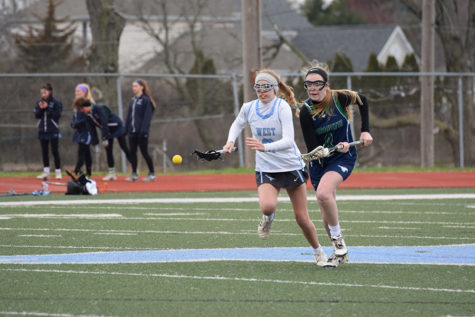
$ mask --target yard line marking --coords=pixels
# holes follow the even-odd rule
[[[91,246],[57,246],[31,245],[0,245],[0,247],[17,248],[34,248],[55,249],[83,249],[104,250],[114,250],[118,251],[123,250],[137,250],[137,248],[127,247],[121,247]],[[143,250],[153,250],[150,248],[140,248]]]
[[[186,213],[186,212],[184,213],[145,213],[142,215],[147,216],[190,216],[205,215],[209,215],[209,213],[202,213],[198,212],[196,213],[190,212]]]
[[[105,230],[89,229],[59,228],[0,228],[0,231],[52,231],[85,232],[125,233],[133,233],[156,234],[176,234],[189,235],[193,234],[200,235],[255,235],[255,231],[251,232],[247,232],[246,230],[237,232],[217,231],[184,231],[162,230],[119,230],[109,229]],[[363,235],[365,234],[351,235],[347,235],[345,236],[372,238],[397,238],[426,239],[435,239],[458,240],[467,240],[471,241],[475,240],[475,237],[456,237],[434,236],[409,236],[405,235],[401,236],[395,235]],[[297,236],[301,234],[297,233],[287,233],[274,231],[273,235],[288,236]],[[407,223],[413,223],[412,221]]]
[[[95,315],[85,315],[83,314],[79,315],[64,313],[55,313],[35,312],[28,312],[24,311],[20,312],[8,311],[0,311],[0,315],[15,316],[38,316],[59,317],[113,317],[115,316]]]
[[[380,228],[378,229],[391,230],[418,230],[422,228],[412,227],[393,227],[381,226],[377,228]]]
[[[439,292],[458,293],[475,293],[475,290],[471,289],[466,290],[462,289],[436,288],[386,285],[380,285],[348,283],[337,283],[325,282],[303,281],[268,279],[217,276],[200,276],[177,274],[140,273],[126,272],[89,271],[61,270],[31,269],[0,269],[2,271],[34,272],[41,273],[77,274],[94,275],[116,275],[120,276],[151,277],[181,279],[210,280],[217,281],[240,281],[256,283],[294,284],[298,285],[315,286],[348,287],[372,288],[381,289],[387,289],[415,291]]]
[[[181,204],[188,203],[192,204],[197,203],[231,203],[258,202],[258,197],[225,197],[221,198],[209,197],[204,198],[153,198],[131,199],[91,199],[69,200],[30,201],[12,202],[1,202],[0,207],[17,206],[54,205],[88,204],[125,204],[148,203],[179,203]],[[399,200],[423,200],[446,199],[475,199],[475,194],[467,193],[454,193],[452,194],[419,194],[397,195],[341,195],[337,197],[337,201],[376,201]],[[279,201],[288,202],[291,200],[287,197],[278,197]],[[310,195],[307,200],[316,200],[316,196]]]
[[[23,235],[17,235],[20,237],[62,237],[62,235],[47,235],[31,234],[25,234]]]
[[[102,219],[117,218],[124,217],[120,214],[55,214],[49,213],[43,214],[40,213],[36,214],[8,214],[2,215],[11,218],[54,218],[77,219],[95,219],[99,218]]]
[[[110,235],[127,236],[136,236],[139,234],[135,233],[108,233],[102,232],[104,233],[97,232],[92,234],[95,235]]]

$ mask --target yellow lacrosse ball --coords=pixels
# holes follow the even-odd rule
[[[177,165],[181,164],[183,159],[182,158],[180,155],[174,155],[172,158],[172,162],[176,165]]]

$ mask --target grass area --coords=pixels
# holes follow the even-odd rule
[[[375,264],[349,263],[334,269],[321,269],[311,262],[281,261],[202,261],[157,263],[140,263],[140,257],[131,263],[101,264],[16,264],[1,262],[1,256],[21,255],[68,254],[129,251],[234,248],[262,248],[272,253],[273,248],[309,247],[295,222],[290,202],[281,201],[269,240],[260,240],[255,231],[260,217],[257,202],[178,202],[186,198],[256,198],[256,191],[237,192],[187,193],[159,193],[107,194],[94,197],[55,195],[43,197],[11,197],[1,201],[33,201],[70,200],[68,205],[0,206],[0,315],[75,316],[303,316],[402,316],[406,315],[429,316],[469,316],[475,314],[474,265]],[[344,200],[339,202],[340,218],[346,241],[350,248],[356,246],[413,246],[475,244],[475,199],[391,200]],[[337,195],[381,195],[474,193],[469,189],[387,189],[383,190],[340,190]],[[310,214],[319,231],[321,243],[329,249],[330,244],[324,233],[316,201],[309,200]],[[146,203],[138,201],[124,205],[119,199],[176,198],[177,202]],[[87,202],[99,199],[111,199],[108,203],[91,204]]]
[[[423,168],[412,166],[389,166],[387,167],[368,167],[360,168],[356,167],[353,171],[355,173],[363,173],[370,172],[368,173],[381,172],[462,172],[475,172],[475,167],[466,167],[462,168],[438,166],[440,167]],[[200,174],[250,174],[254,173],[254,168],[224,168],[222,169],[208,169],[184,171],[168,172],[164,174],[159,172],[159,175]],[[16,171],[0,171],[0,177],[31,177],[36,176],[40,173],[38,171],[32,172],[28,171],[24,172]],[[107,174],[107,171],[99,172],[94,171],[93,176],[102,176]],[[127,173],[116,173],[119,175],[130,175]]]

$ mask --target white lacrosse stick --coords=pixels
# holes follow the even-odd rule
[[[307,163],[312,161],[315,160],[319,160],[319,161],[323,158],[331,156],[334,152],[338,150],[343,148],[343,145],[339,145],[328,148],[326,148],[320,145],[310,152],[309,153],[301,154],[301,159]],[[349,143],[349,147],[354,146],[365,143],[361,140],[360,140]]]

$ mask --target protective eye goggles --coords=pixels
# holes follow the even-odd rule
[[[326,81],[316,80],[318,81],[304,81],[304,88],[308,90],[310,88],[316,88],[321,91],[321,89],[322,91],[327,83]]]
[[[253,87],[256,92],[267,92],[273,89],[274,86],[271,84],[265,83],[267,84],[255,84]]]

